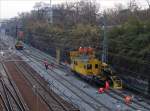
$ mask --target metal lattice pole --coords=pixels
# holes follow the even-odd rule
[[[108,41],[106,33],[107,28],[106,30],[106,15],[104,12],[103,19],[103,28],[104,32],[103,39],[103,45],[102,58],[102,62],[108,63]]]
[[[50,6],[49,10],[50,14],[50,19],[49,17],[50,21],[49,20],[50,24],[53,24],[53,15],[52,4],[52,0],[50,0]]]

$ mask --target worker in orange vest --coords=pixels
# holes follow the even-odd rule
[[[132,100],[132,97],[130,96],[125,96],[125,102],[127,105],[131,104]]]
[[[109,82],[107,80],[105,83],[105,90],[108,90],[110,87]]]
[[[102,88],[99,88],[98,93],[102,94],[103,92],[104,94],[104,88],[100,87]]]
[[[47,60],[45,58],[44,63],[46,70],[48,69],[48,65],[49,65]]]

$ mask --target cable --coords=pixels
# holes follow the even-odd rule
[[[46,36],[50,36],[51,35],[37,33],[30,33],[34,35]],[[62,47],[66,46],[64,44],[56,43],[51,43],[54,45],[58,45],[57,46],[61,47],[64,46]],[[90,42],[88,41],[87,40],[89,39],[86,39],[87,43],[90,47],[91,45],[92,47],[92,44],[94,44],[97,42],[92,42],[93,43],[90,45]],[[85,38],[81,38],[81,40],[85,39]],[[64,42],[66,42],[70,40],[65,41],[64,39]],[[80,47],[80,46],[79,45],[79,47]]]
[[[135,50],[133,50],[133,47],[130,47],[122,44],[120,43],[123,43],[122,41],[119,41],[119,40],[113,40],[113,39],[109,39],[109,41],[112,41],[112,42],[117,42],[121,44],[123,46],[123,48],[127,48],[129,50],[139,55],[142,55],[142,54],[139,54],[139,51],[135,51]],[[90,42],[89,42],[90,40],[87,39],[86,37],[85,38],[80,38],[80,39],[79,38],[73,38],[73,40],[80,40],[81,39],[81,40],[86,38],[86,41],[88,41],[88,43],[87,44],[89,44],[89,46],[92,46],[92,45],[90,45]],[[37,34],[38,35],[50,36],[46,34],[34,33],[33,34]],[[94,44],[97,43],[97,45],[94,46],[97,46],[98,45],[98,46],[100,46],[99,44],[101,43],[98,43],[98,42],[92,42],[91,44]],[[64,46],[64,44],[61,45],[61,46]],[[57,45],[60,46],[60,44]],[[57,44],[55,43],[56,46]],[[103,46],[101,45],[101,46]],[[92,39],[92,38],[91,38]],[[109,48],[110,49],[110,48]]]
[[[143,74],[138,72],[132,71],[126,68],[119,66],[115,66],[114,65],[115,69],[120,69],[126,72],[129,72],[131,74],[131,73],[135,75],[131,75],[136,77],[138,76],[136,75],[139,75],[146,78],[150,78],[150,75],[149,77],[147,73],[147,75],[143,75]]]
[[[133,58],[125,56],[123,56],[123,55],[110,52],[108,52],[108,55],[113,56],[121,57],[127,60],[129,60],[133,62],[137,62],[141,64],[144,64],[150,66],[150,62],[148,62],[144,60],[140,60],[136,58],[131,57]],[[102,51],[98,51],[101,53],[102,53]]]
[[[136,58],[131,57],[133,58],[130,57],[129,59],[129,57],[118,54],[113,54],[115,53],[108,52],[108,54],[114,56],[121,57],[127,60],[129,60],[140,63],[141,64],[149,65],[150,67],[150,62],[144,60],[140,60]]]
[[[124,56],[119,54],[111,53],[113,52],[108,52],[108,54],[114,56],[118,56],[124,58],[128,60],[135,61],[137,61],[143,64],[143,63],[149,65],[150,65],[150,62],[148,62],[144,60],[140,60],[136,58],[131,57],[133,58],[130,57],[130,59],[128,56]],[[56,45],[60,46],[64,46],[64,44],[58,44],[54,43],[54,45],[55,45],[58,46]],[[138,53],[135,51],[134,51],[134,52]],[[67,51],[69,50],[64,50]],[[62,50],[63,50],[63,49],[62,48]],[[101,51],[100,50],[100,52],[101,52]]]

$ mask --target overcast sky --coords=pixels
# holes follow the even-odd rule
[[[33,9],[34,4],[37,2],[43,1],[44,2],[49,3],[50,0],[0,0],[0,18],[10,18],[18,15],[18,13],[24,12],[28,12]],[[126,5],[129,0],[95,0],[99,5],[100,3],[101,9],[102,10],[108,8],[113,8],[116,4],[123,3],[121,4]],[[65,1],[69,2],[80,1],[78,0],[52,0],[52,4],[56,4],[64,2],[67,2]],[[135,0],[139,3],[137,4],[144,6],[142,7],[146,7],[147,3],[146,5],[146,0]]]

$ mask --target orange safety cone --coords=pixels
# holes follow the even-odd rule
[[[102,88],[99,88],[98,93],[102,94],[103,92],[104,94],[104,88],[100,87]]]
[[[106,81],[105,84],[105,90],[109,90],[110,86],[108,81]]]

